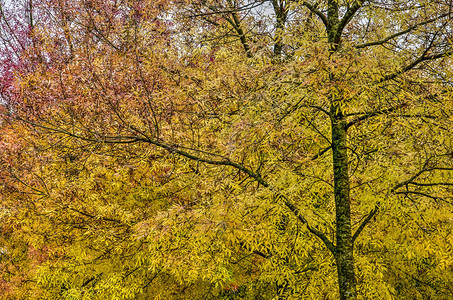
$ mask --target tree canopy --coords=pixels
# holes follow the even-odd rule
[[[442,299],[453,297],[453,125],[453,14],[451,1],[322,0],[318,1],[190,0],[14,0],[0,3],[1,54],[0,193],[0,293],[7,299]]]

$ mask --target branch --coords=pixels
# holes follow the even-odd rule
[[[362,6],[365,1],[366,0],[356,0],[352,5],[347,11],[341,20],[338,27],[337,31],[337,35],[339,38],[343,30],[353,17],[356,13]]]
[[[347,129],[352,126],[358,123],[359,122],[375,116],[384,114],[395,111],[396,110],[405,106],[407,105],[405,104],[402,104],[386,109],[378,111],[374,111],[365,113],[363,116],[358,117],[353,120],[349,122],[345,125],[345,129]]]
[[[427,286],[436,291],[438,295],[439,294],[447,295],[450,297],[445,297],[445,299],[451,298],[452,294],[451,290],[450,290],[443,288],[443,290],[442,290],[437,286],[428,281],[423,281],[401,269],[396,266],[394,266],[396,269],[404,274],[408,277],[409,277],[413,280],[418,284],[422,284]]]
[[[404,186],[408,184],[417,178],[422,174],[427,171],[433,170],[427,168],[429,161],[429,159],[427,159],[424,164],[421,170],[408,179],[394,186],[390,191],[390,193],[394,193],[397,189]]]
[[[334,256],[336,252],[336,248],[334,244],[329,240],[325,234],[318,230],[310,226],[309,225],[307,221],[300,213],[296,206],[289,201],[284,195],[279,195],[284,198],[284,203],[294,214],[301,222],[302,224],[306,224],[308,230],[322,240],[324,243]]]
[[[302,4],[307,7],[310,11],[318,16],[321,20],[327,29],[330,27],[326,16],[320,11],[316,8],[316,5],[313,5],[305,1]]]
[[[331,115],[331,113],[322,107],[314,105],[309,105],[308,107],[314,108],[324,113],[328,116],[330,117]]]
[[[96,279],[96,276],[93,276],[91,277],[86,280],[85,281],[82,285],[81,287],[85,287],[86,286],[91,282]]]
[[[209,159],[197,156],[180,149],[176,146],[152,139],[138,129],[133,126],[129,126],[144,137],[125,136],[105,137],[101,140],[79,136],[78,135],[59,128],[52,128],[19,118],[16,118],[31,125],[51,131],[67,135],[76,138],[88,141],[115,144],[120,144],[142,142],[151,144],[164,149],[171,153],[174,153],[192,160],[212,165],[225,166],[231,166],[247,174],[261,185],[272,190],[270,184],[263,179],[260,174],[253,171],[238,163],[231,161],[229,158],[214,154],[209,154],[222,158],[222,160]],[[295,206],[284,195],[278,194],[279,196],[284,197],[284,203],[302,223],[307,225],[308,230],[322,240],[329,250],[335,255],[336,248],[330,240],[320,231],[310,226],[307,221]]]
[[[105,221],[117,223],[124,224],[123,226],[125,225],[124,222],[123,222],[119,220],[105,217],[101,217],[93,215],[90,214],[79,210],[71,207],[67,206],[68,209],[78,213],[84,216],[88,217],[92,219],[99,219]]]
[[[161,272],[161,270],[158,270],[154,275],[152,278],[148,278],[148,277],[145,279],[149,279],[147,283],[143,286],[143,289],[147,288],[153,281]]]
[[[445,200],[442,198],[430,195],[425,193],[414,191],[401,191],[399,192],[395,192],[395,194],[402,194],[406,196],[409,194],[413,194],[426,197],[435,200]]]
[[[441,15],[437,17],[415,25],[408,27],[407,29],[391,35],[387,37],[377,41],[365,43],[360,45],[355,46],[355,48],[359,49],[364,48],[369,46],[380,45],[381,45],[392,39],[410,32],[420,26],[428,24],[436,21],[444,17],[448,16],[448,13]]]
[[[254,179],[260,184],[265,187],[269,187],[269,184],[265,181],[263,179],[260,174],[256,173],[240,164],[232,161],[228,157],[223,157],[223,160],[212,160],[196,156],[185,151],[178,149],[177,146],[173,146],[165,143],[150,139],[145,138],[138,140],[145,142],[155,145],[164,149],[170,152],[170,153],[174,153],[190,159],[196,161],[213,165],[217,165],[230,166],[242,171]]]
[[[306,119],[306,120],[316,133],[317,133],[326,140],[328,144],[332,144],[332,143],[327,136],[324,135],[316,126],[312,121],[307,118]],[[313,117],[312,120],[314,119]]]
[[[380,206],[380,202],[377,202],[374,209],[372,210],[362,222],[353,235],[352,240],[353,245],[354,243],[357,238],[361,233],[366,226],[376,214],[378,211]]]
[[[311,266],[307,267],[301,270],[293,272],[295,273],[293,274],[299,274],[304,273],[308,271],[316,271],[319,269],[316,267]]]
[[[438,186],[440,185],[453,186],[453,183],[444,182],[434,183],[422,183],[412,182],[407,183],[410,184],[420,186]]]
[[[16,30],[13,30],[13,29],[9,23],[7,18],[4,12],[2,3],[0,1],[0,12],[1,18],[5,23],[8,28],[9,32],[13,37],[18,44],[19,44],[23,51],[25,51],[25,46],[24,46],[21,41],[24,39],[19,39],[16,35]]]
[[[329,146],[325,148],[320,151],[315,155],[311,158],[311,160],[315,160],[321,156],[329,150],[331,149],[331,146]]]
[[[144,133],[133,126],[129,127],[144,136],[143,137],[133,136],[104,136],[102,138],[93,138],[81,136],[70,132],[60,128],[54,128],[46,126],[17,117],[17,119],[26,123],[49,131],[63,134],[68,136],[87,141],[99,143],[116,144],[130,144],[139,142],[143,142],[151,144],[167,150],[168,152],[177,154],[195,161],[206,163],[212,165],[216,165],[231,166],[245,173],[255,180],[264,187],[269,187],[268,183],[264,181],[260,174],[256,173],[242,165],[232,161],[228,158],[220,155],[214,155],[222,158],[222,160],[214,160],[201,157],[192,154],[184,150],[178,149],[178,146],[167,144],[151,138]]]
[[[246,56],[250,58],[252,57],[252,53],[251,53],[249,44],[248,43],[247,38],[241,26],[240,21],[238,17],[236,12],[232,12],[231,14],[233,18],[233,21],[230,17],[225,17],[225,20],[233,26],[238,35],[242,45],[246,53]]]
[[[33,122],[17,116],[16,115],[15,119],[35,127],[50,131],[50,132],[59,133],[78,139],[85,141],[97,143],[116,144],[129,144],[138,142],[144,139],[133,136],[103,136],[103,139],[99,138],[93,138],[81,136],[59,128],[51,127]],[[97,135],[95,132],[88,131],[90,134]]]
[[[419,64],[424,61],[434,60],[437,59],[448,56],[453,54],[453,49],[449,49],[449,50],[442,53],[433,54],[429,55],[426,55],[426,51],[417,59],[400,70],[396,72],[385,76],[379,80],[374,83],[381,83],[388,80],[391,80],[404,73],[414,68]]]
[[[258,250],[250,250],[250,248],[246,246],[246,244],[242,241],[240,241],[238,242],[240,246],[249,251],[251,251],[251,253],[242,258],[235,262],[233,263],[235,264],[252,254],[254,254],[266,259],[270,257],[272,255],[268,255]]]
[[[16,175],[13,172],[11,168],[8,172],[10,176],[26,187],[35,192],[25,192],[25,193],[37,195],[45,197],[46,196],[48,196],[48,192],[46,187],[46,191],[42,191],[36,188],[22,180]]]
[[[398,117],[413,118],[417,118],[424,119],[422,118],[431,119],[438,119],[438,117],[433,115],[416,114],[401,114],[403,115],[398,115]]]
[[[90,31],[91,27],[91,25],[95,32],[91,31],[90,33],[93,33],[94,35],[102,40],[104,40],[106,43],[117,51],[120,52],[120,49],[109,40],[107,36],[96,26],[96,22],[93,18],[92,14],[90,12],[86,7],[85,9],[89,18],[90,23],[89,25],[85,25],[81,23],[78,23],[83,26],[89,31]]]
[[[437,170],[453,171],[453,167],[428,167],[430,162],[433,157],[429,157],[431,158],[427,158],[422,167],[420,170],[408,179],[402,182],[395,185],[390,191],[390,193],[400,194],[405,193],[412,193],[417,194],[415,193],[421,194],[418,192],[413,192],[409,191],[401,192],[396,192],[396,190],[404,186],[406,186],[410,184],[421,186],[449,185],[447,186],[453,185],[452,183],[423,183],[413,182],[420,176],[426,172]],[[453,153],[450,152],[446,153],[437,155],[435,156],[439,157],[447,155],[453,155],[451,154]],[[433,196],[429,197],[433,198]]]
[[[227,14],[235,12],[238,12],[246,10],[250,10],[260,6],[264,3],[260,2],[256,2],[258,3],[252,3],[239,7],[233,9],[217,10],[213,6],[208,8],[212,10],[210,12],[206,12],[193,14],[190,14],[186,16],[183,16],[183,18],[189,18],[202,17],[214,15]],[[204,19],[206,21],[210,21],[205,19]]]

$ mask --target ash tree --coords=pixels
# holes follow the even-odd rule
[[[6,297],[30,299],[192,299],[445,299],[453,296],[452,284],[453,174],[452,116],[453,102],[452,1],[294,1],[186,0],[178,1],[18,0],[1,4],[2,113],[1,160],[2,279],[1,288]]]

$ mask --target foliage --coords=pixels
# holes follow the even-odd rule
[[[2,4],[2,75],[1,170],[1,292],[12,299],[295,299],[445,299],[453,296],[452,134],[453,84],[451,3],[430,1],[321,1],[314,3],[299,1],[80,1],[46,0],[18,2],[16,11]]]

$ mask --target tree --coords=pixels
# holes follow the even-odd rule
[[[452,238],[452,107],[452,42],[451,3],[439,1],[388,2],[376,1],[224,1],[54,1],[28,2],[29,32],[18,34],[5,12],[2,19],[7,35],[2,52],[15,53],[13,75],[2,83],[7,94],[4,127],[22,137],[27,156],[18,160],[16,151],[4,158],[5,173],[10,180],[1,202],[21,225],[21,235],[27,246],[40,251],[35,286],[43,286],[49,298],[133,298],[138,294],[182,298],[339,298],[451,298]],[[18,200],[17,192],[29,192]],[[5,255],[13,255],[9,245]]]

